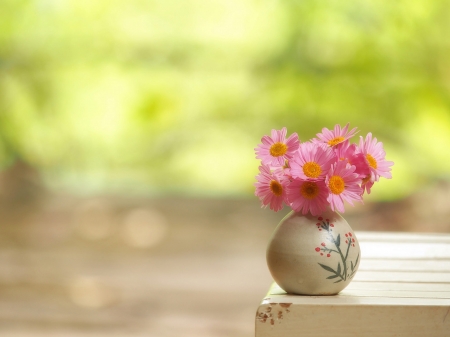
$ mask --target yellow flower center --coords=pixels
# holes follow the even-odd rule
[[[333,146],[338,144],[344,141],[345,139],[344,137],[338,136],[340,137],[336,137],[332,139],[327,142],[330,146]]]
[[[300,191],[303,197],[304,197],[307,199],[314,199],[319,193],[319,188],[316,183],[312,182],[306,182],[301,186]]]
[[[369,164],[372,168],[377,169],[377,162],[374,157],[369,154],[366,154],[366,159],[368,160]]]
[[[319,177],[322,172],[320,165],[315,162],[308,162],[303,165],[303,171],[306,176],[310,178],[315,178]]]
[[[270,189],[272,193],[276,196],[281,196],[283,191],[283,188],[281,184],[275,180],[272,180],[270,183]]]
[[[340,176],[335,176],[337,175],[330,177],[328,185],[330,190],[333,194],[341,194],[345,189],[345,183],[342,177]]]
[[[277,157],[282,156],[287,152],[288,148],[286,144],[279,142],[275,143],[270,147],[270,153],[273,157]]]

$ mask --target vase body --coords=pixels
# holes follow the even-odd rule
[[[291,212],[282,220],[273,233],[267,248],[267,264],[273,278],[278,285],[288,293],[304,295],[333,295],[338,293],[348,285],[358,269],[360,258],[360,248],[356,236],[347,222],[339,213],[329,210],[319,216],[305,215],[295,212]]]

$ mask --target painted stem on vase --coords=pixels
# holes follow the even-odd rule
[[[332,232],[334,225],[329,219],[324,219],[320,216],[317,220],[321,221],[316,224],[319,231],[323,230],[327,231],[327,239],[337,248],[335,249],[328,247],[325,243],[321,243],[322,248],[316,246],[315,250],[320,253],[323,257],[326,252],[326,257],[330,257],[332,253],[338,253],[341,259],[341,262],[338,262],[338,265],[336,269],[321,263],[318,263],[321,267],[327,271],[332,273],[332,275],[326,278],[331,280],[339,277],[340,279],[333,283],[338,283],[346,280],[353,277],[356,271],[359,260],[359,253],[354,263],[351,261],[350,269],[350,273],[348,273],[348,268],[347,261],[350,248],[355,246],[354,243],[355,242],[354,235],[351,231],[345,234],[347,247],[345,257],[341,249],[341,236],[339,233],[335,239]],[[342,261],[342,267],[340,266]]]

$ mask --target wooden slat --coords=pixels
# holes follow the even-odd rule
[[[290,303],[294,306],[316,305],[325,306],[329,308],[336,306],[350,305],[371,306],[446,306],[450,307],[450,299],[444,298],[427,298],[423,297],[415,298],[390,297],[368,296],[303,296],[281,295],[268,294],[261,304],[280,303]]]
[[[438,272],[450,272],[450,260],[425,260],[385,259],[373,259],[363,258],[360,262],[359,271],[404,271],[427,272],[431,273]]]
[[[398,298],[423,298],[446,299],[450,299],[450,291],[442,291],[424,292],[397,290],[373,290],[361,289],[359,290],[347,288],[341,292],[340,292],[339,296],[364,297],[375,297]]]
[[[357,303],[339,306],[321,305],[313,302],[307,305],[300,305],[285,303],[271,303],[259,306],[256,317],[256,337],[327,337],[331,336],[348,337],[431,337],[450,337],[450,325],[449,308],[445,306],[436,306],[428,307],[426,311],[423,306],[398,305],[388,306],[374,306]]]
[[[440,298],[435,294],[442,294],[446,299],[450,294],[450,287],[448,283],[409,283],[387,282],[363,282],[353,281],[338,295],[346,295],[350,292],[354,294],[362,294],[363,291],[367,294],[372,294],[381,292],[385,292],[391,297],[396,297],[396,293],[404,293],[415,294],[409,297],[420,297],[431,298],[435,297]],[[274,284],[269,293],[269,295],[289,295],[284,291],[278,285]],[[407,297],[403,294],[400,294],[399,297]]]
[[[443,243],[450,244],[450,234],[446,233],[415,233],[393,232],[371,232],[357,231],[356,234],[357,237],[360,242],[400,242],[407,243],[405,242],[414,243]]]
[[[367,259],[407,259],[411,260],[422,259],[450,259],[450,243],[435,243],[401,242],[375,242],[377,241],[370,242],[360,242],[361,250],[361,257]]]
[[[437,288],[433,291],[417,291],[413,288],[401,290],[397,289],[389,290],[389,286],[385,287],[381,287],[379,282],[375,288],[370,284],[369,288],[365,288],[361,286],[353,286],[353,288],[349,286],[338,295],[334,296],[301,296],[288,294],[275,283],[274,283],[268,293],[263,303],[283,303],[287,302],[301,304],[309,304],[313,303],[318,304],[346,305],[350,304],[359,303],[369,305],[398,305],[402,303],[406,305],[450,305],[450,287]]]
[[[350,289],[372,291],[376,291],[381,290],[383,291],[388,290],[393,292],[398,291],[412,291],[420,294],[428,292],[446,292],[450,291],[450,285],[446,283],[415,283],[383,282],[358,282],[357,280],[353,280],[347,287],[344,291]]]
[[[370,271],[358,270],[354,278],[355,281],[378,282],[386,282],[413,283],[411,282],[420,283],[446,283],[450,285],[450,273],[440,272],[433,273],[423,272],[406,272],[384,271]]]

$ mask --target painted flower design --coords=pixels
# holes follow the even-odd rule
[[[326,271],[332,274],[326,278],[336,283],[353,278],[356,273],[359,261],[359,252],[355,261],[349,259],[349,253],[352,248],[355,247],[355,238],[352,232],[345,233],[345,245],[341,241],[341,233],[334,237],[331,227],[334,227],[333,223],[328,219],[324,219],[319,216],[317,226],[320,231],[324,230],[326,233],[326,242],[321,242],[319,246],[314,247],[315,251],[322,256],[328,258],[335,254],[336,254],[340,260],[335,268],[322,263],[317,263]]]
[[[320,144],[306,143],[302,143],[290,162],[290,166],[291,168],[290,173],[292,177],[307,180],[317,180],[324,179],[336,157],[334,153],[331,149]]]
[[[263,164],[271,166],[284,166],[287,160],[291,159],[296,150],[298,149],[300,142],[297,134],[295,132],[286,139],[287,130],[285,127],[280,130],[271,130],[271,136],[266,135],[262,137],[261,142],[255,150],[257,159],[261,159],[262,163]]]
[[[322,142],[327,144],[332,147],[343,142],[348,139],[352,137],[358,132],[356,127],[348,131],[349,123],[347,123],[345,127],[341,128],[342,127],[338,124],[335,125],[334,130],[330,130],[327,128],[322,128],[322,133],[319,133],[315,136]]]
[[[262,203],[263,207],[269,205],[270,209],[277,211],[281,210],[283,207],[283,203],[286,199],[286,187],[289,181],[283,178],[282,172],[281,170],[271,171],[269,165],[261,165],[259,168],[260,173],[256,177],[257,181],[255,184],[256,189],[254,194],[259,197]]]
[[[353,205],[353,201],[362,201],[362,196],[363,190],[360,186],[361,180],[355,172],[355,166],[347,164],[345,161],[338,161],[337,163],[333,164],[325,180],[325,182],[330,192],[327,199],[333,211],[337,210],[340,212],[344,212],[344,201],[346,201]]]
[[[310,213],[315,217],[325,211],[328,205],[327,198],[329,192],[324,182],[325,181],[310,181],[298,179],[290,183],[287,189],[287,199],[292,209],[297,212],[302,212],[302,214]]]

